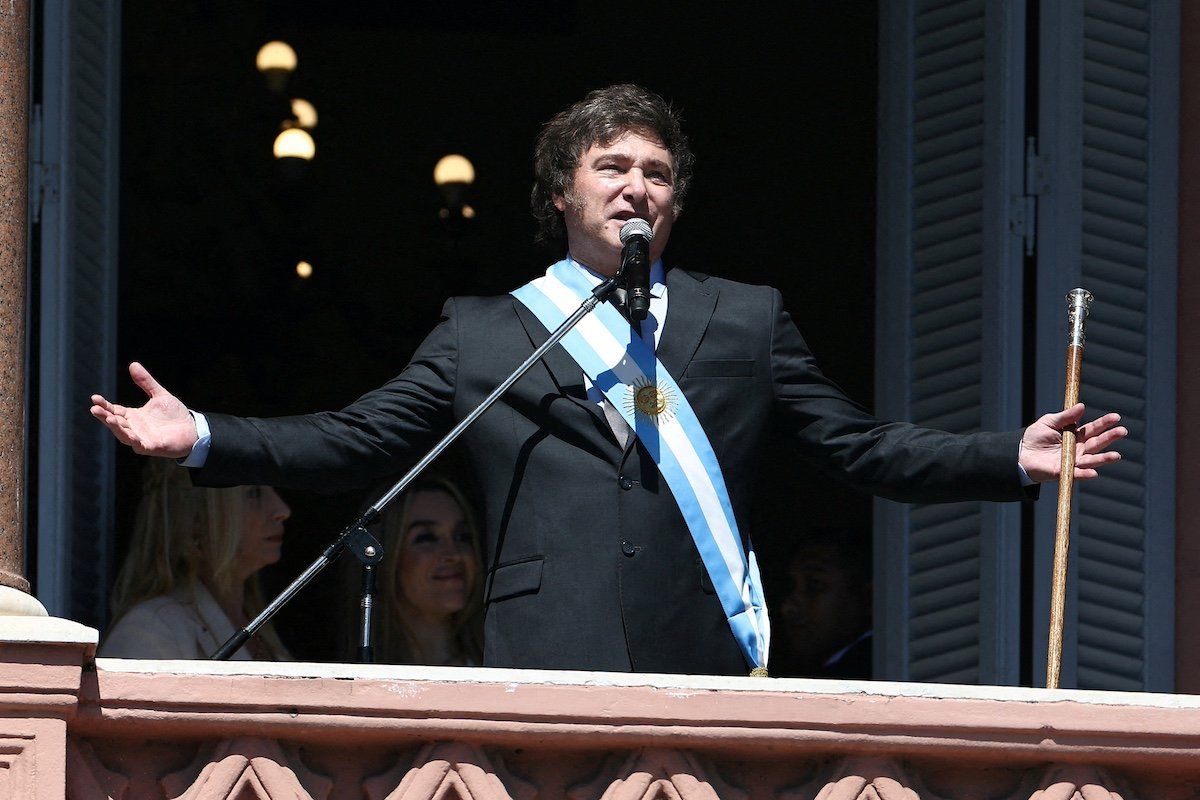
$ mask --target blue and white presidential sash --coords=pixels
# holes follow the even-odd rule
[[[645,342],[633,332],[631,326],[610,304],[601,304],[562,339],[561,344],[628,423],[653,458],[676,499],[722,605],[731,628],[749,663],[765,669],[769,648],[770,626],[757,563],[752,547],[747,554],[743,547],[723,476],[712,447],[685,395]],[[581,271],[565,260],[552,265],[545,275],[511,293],[532,312],[547,329],[553,331],[591,294],[593,287]]]

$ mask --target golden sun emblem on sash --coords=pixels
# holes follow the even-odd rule
[[[673,389],[669,386],[656,384],[642,377],[633,385],[628,387],[625,402],[626,411],[633,415],[641,415],[656,424],[674,417],[678,404],[678,400]]]

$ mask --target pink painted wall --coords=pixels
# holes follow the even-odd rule
[[[1180,79],[1179,269],[1177,418],[1178,422],[1176,500],[1176,691],[1200,694],[1200,627],[1196,620],[1196,609],[1200,607],[1200,428],[1193,422],[1200,418],[1200,325],[1200,3],[1189,0],[1181,3]]]

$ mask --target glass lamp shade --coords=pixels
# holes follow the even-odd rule
[[[291,100],[291,111],[296,121],[295,126],[308,130],[313,130],[317,125],[318,117],[317,112],[313,104],[306,100],[299,98],[295,98]]]
[[[258,52],[256,58],[257,69],[261,72],[266,72],[270,70],[281,70],[289,73],[295,70],[297,63],[297,56],[292,47],[283,41],[270,41],[263,45]]]
[[[442,186],[453,183],[472,184],[475,178],[475,170],[470,161],[462,155],[452,154],[443,157],[437,163],[434,170],[434,180],[437,185]]]
[[[274,156],[279,159],[288,158],[297,158],[309,161],[315,157],[315,143],[311,136],[304,130],[298,127],[284,129],[275,139],[273,148]]]

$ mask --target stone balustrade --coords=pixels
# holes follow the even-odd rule
[[[448,800],[722,800],[993,799],[1195,798],[1200,791],[1200,697],[915,684],[385,666],[96,660],[94,630],[43,617],[0,626],[0,798],[145,799],[274,798]]]

